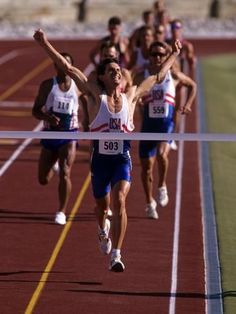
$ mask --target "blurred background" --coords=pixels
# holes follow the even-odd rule
[[[125,32],[127,32],[141,22],[141,15],[144,10],[152,9],[155,1],[149,0],[78,0],[42,0],[38,1],[32,0],[0,0],[0,37],[4,36],[8,27],[13,25],[18,25],[19,29],[15,30],[16,34],[27,35],[28,31],[26,26],[33,27],[44,25],[52,25],[57,26],[57,30],[53,32],[58,35],[58,26],[65,28],[67,26],[74,27],[67,32],[75,35],[77,31],[82,31],[86,30],[85,37],[90,33],[99,35],[99,31],[104,32],[104,29],[97,28],[97,24],[106,25],[107,19],[113,15],[119,15],[126,25]],[[201,36],[204,36],[204,31],[209,31],[213,33],[219,31],[219,22],[224,24],[224,29],[232,36],[236,36],[236,0],[199,0],[195,1],[185,0],[166,0],[165,5],[168,10],[169,18],[180,18],[184,20],[188,27],[188,31],[196,35],[201,31]],[[93,29],[88,30],[86,27],[90,28],[95,25]],[[10,31],[7,35],[11,36]],[[84,24],[79,26],[76,24]],[[204,29],[199,30],[199,27]]]
[[[152,7],[154,1],[148,0],[144,1],[140,0],[81,0],[77,1],[71,0],[42,0],[38,1],[32,0],[0,0],[0,19],[16,22],[39,21],[44,22],[53,21],[70,22],[77,21],[100,22],[112,15],[122,15],[123,19],[127,21],[133,21],[140,17],[140,12]],[[171,16],[185,17],[194,18],[211,16],[215,5],[215,10],[221,18],[232,18],[236,17],[236,0],[220,0],[216,1],[210,0],[200,0],[196,1],[184,0],[166,0],[165,2]]]

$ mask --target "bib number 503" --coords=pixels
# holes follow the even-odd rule
[[[110,151],[117,151],[118,149],[118,142],[106,141],[104,143],[104,149]]]
[[[100,140],[99,143],[99,152],[103,154],[118,154],[123,152],[123,141],[118,140],[114,141]]]

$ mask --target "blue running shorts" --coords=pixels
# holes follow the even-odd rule
[[[132,166],[130,157],[129,152],[117,155],[106,155],[100,154],[96,152],[93,152],[91,163],[91,176],[92,188],[94,197],[98,199],[103,197],[108,194],[113,186],[118,182],[123,180],[131,182],[131,174]]]

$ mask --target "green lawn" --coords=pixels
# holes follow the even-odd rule
[[[236,313],[236,143],[224,143],[216,142],[210,144],[210,157],[212,169],[213,192],[215,204],[219,241],[220,259],[222,274],[222,285],[224,296],[224,313],[228,314],[232,314]],[[221,55],[221,56],[205,58],[201,61],[203,76],[204,96],[206,107],[207,127],[209,132],[226,133],[236,133],[236,55]]]

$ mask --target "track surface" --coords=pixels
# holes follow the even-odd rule
[[[81,141],[72,175],[73,189],[67,215],[72,211],[72,221],[64,228],[54,225],[53,221],[57,205],[57,177],[46,187],[41,187],[37,182],[37,162],[39,155],[39,141],[33,140],[0,177],[0,253],[0,312],[5,314],[16,313],[83,313],[91,314],[96,313],[140,313],[156,314],[175,313],[180,314],[205,313],[205,291],[202,223],[197,144],[189,142],[184,143],[182,180],[177,183],[176,176],[179,163],[178,152],[171,151],[168,183],[170,202],[166,208],[159,210],[159,220],[155,221],[146,219],[144,211],[145,201],[140,179],[140,169],[137,154],[137,143],[133,143],[132,149],[133,163],[133,181],[127,204],[128,220],[128,229],[122,253],[127,270],[121,275],[108,272],[109,257],[102,256],[98,250],[95,218],[93,212],[94,203],[90,185],[87,189],[86,179],[89,174],[89,165],[88,142]],[[33,130],[38,123],[31,115],[31,106],[40,82],[54,74],[53,66],[47,63],[45,55],[33,41],[0,41],[0,66],[1,70],[0,93],[1,106],[0,111],[0,130]],[[88,63],[88,52],[94,45],[94,41],[53,41],[60,51],[68,51],[74,56],[76,65],[84,69]],[[222,41],[194,40],[197,55],[200,56],[232,50],[236,51],[235,41]],[[177,257],[178,265],[176,273],[172,273],[173,241],[175,229],[176,188],[181,184],[179,237]],[[21,140],[0,140],[1,149],[0,166],[1,168],[22,142]],[[186,132],[196,132],[196,110],[186,119]],[[176,291],[172,289],[175,279],[177,284]],[[10,106],[17,103],[17,107]]]

